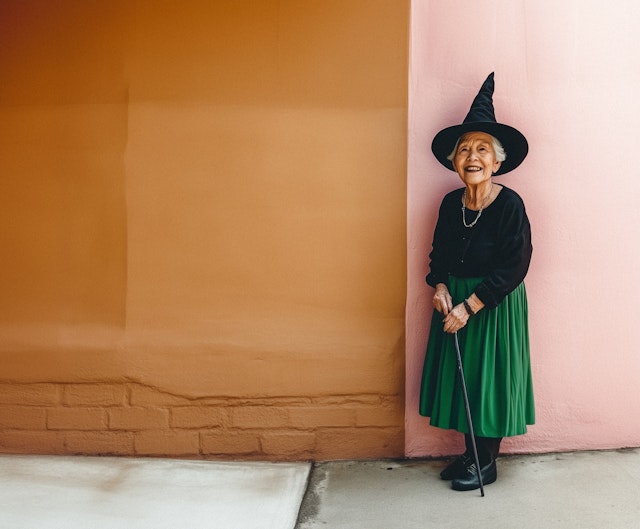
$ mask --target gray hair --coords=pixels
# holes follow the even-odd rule
[[[491,137],[493,146],[496,156],[496,160],[500,162],[504,161],[506,158],[506,153],[501,143],[498,139],[491,135],[488,135]],[[452,161],[455,156],[458,146],[462,137],[461,135],[458,139],[451,153],[447,157],[448,160]]]

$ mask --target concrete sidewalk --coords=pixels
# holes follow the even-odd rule
[[[587,528],[628,529],[640,527],[640,449],[508,457],[498,460],[499,481],[486,487],[484,499],[478,491],[456,492],[437,477],[444,462],[419,460],[309,463],[244,463],[148,459],[36,456],[0,456],[0,529],[172,529],[191,528],[244,529],[361,529],[534,528]]]
[[[534,456],[502,457],[498,460],[498,482],[485,487],[485,498],[478,491],[460,492],[451,490],[450,483],[439,479],[439,473],[445,465],[440,461],[416,461],[332,462],[316,466],[301,509],[297,529],[339,528],[344,529],[454,529],[470,528],[479,529],[569,529],[573,528],[614,529],[636,529],[640,527],[640,449],[619,451],[583,452]]]
[[[205,528],[234,529],[260,529],[293,528],[307,483],[310,465],[306,463],[233,463],[153,459],[136,459],[103,457],[0,456],[0,529],[198,529]]]

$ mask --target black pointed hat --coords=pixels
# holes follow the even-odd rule
[[[496,122],[492,98],[494,90],[494,73],[491,73],[484,82],[473,102],[470,110],[462,124],[449,127],[442,130],[434,137],[431,148],[438,161],[449,170],[454,170],[452,162],[447,158],[453,150],[459,138],[465,133],[475,131],[488,133],[500,141],[506,153],[506,158],[494,175],[504,174],[513,170],[524,160],[528,152],[528,143],[523,134],[513,127]]]

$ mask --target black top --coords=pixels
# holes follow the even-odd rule
[[[484,209],[478,222],[471,228],[465,227],[462,221],[462,202],[463,188],[448,193],[444,198],[441,205],[433,239],[433,248],[430,254],[430,272],[426,278],[427,283],[434,287],[439,283],[447,283],[447,276],[485,278],[473,291],[484,304],[487,309],[495,308],[502,300],[522,282],[528,270],[532,252],[530,224],[526,214],[524,203],[516,192],[504,186],[492,203]],[[466,209],[466,222],[470,225],[475,219],[478,212]]]

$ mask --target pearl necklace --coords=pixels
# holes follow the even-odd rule
[[[490,191],[485,198],[484,198],[475,220],[469,224],[467,224],[465,216],[466,216],[466,206],[465,208],[466,200],[466,187],[463,193],[462,200],[462,222],[466,228],[472,228],[477,223],[481,216],[484,208],[492,193],[493,187],[493,182],[491,185]]]

